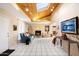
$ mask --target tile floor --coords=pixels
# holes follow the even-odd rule
[[[34,38],[30,44],[31,45],[26,45],[22,43],[19,43],[16,48],[15,51],[9,56],[67,56],[67,53],[60,47],[54,46],[52,43],[51,39],[49,38]]]

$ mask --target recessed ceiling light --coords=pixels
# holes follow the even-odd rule
[[[54,10],[54,6],[51,10],[52,12]]]
[[[28,13],[29,9],[28,8],[25,9]]]
[[[50,10],[53,11],[53,9]]]

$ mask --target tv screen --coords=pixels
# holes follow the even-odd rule
[[[61,22],[61,32],[68,33],[77,33],[77,23],[78,17],[74,17],[74,18]]]

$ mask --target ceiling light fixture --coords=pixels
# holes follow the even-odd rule
[[[25,9],[28,13],[29,9],[28,8]]]
[[[50,10],[53,11],[53,9]]]
[[[51,8],[51,11],[55,10],[54,9],[54,8],[55,7]]]

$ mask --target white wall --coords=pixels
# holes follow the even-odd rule
[[[7,49],[9,48],[10,49],[14,49],[16,47],[17,43],[17,31],[13,31],[13,25],[16,25],[17,27],[17,18],[18,17],[14,16],[13,12],[14,13],[11,5],[9,4],[0,4],[0,33],[3,33],[1,34],[0,35],[0,52],[2,52]]]
[[[60,26],[61,28],[60,22],[61,22],[68,19],[72,18],[76,16],[79,16],[79,4],[78,3],[74,4],[73,2],[73,4],[69,3],[70,4],[67,3],[63,3],[65,4],[60,4],[54,13],[53,15],[52,13],[52,19],[51,17],[52,21],[52,25],[55,24],[57,25],[55,26],[59,26],[58,32],[59,30],[59,35],[61,35],[60,30],[61,30]],[[68,35],[71,39],[76,40],[78,40],[78,37],[77,39],[75,35]]]
[[[18,28],[15,32],[13,29],[13,25],[19,26],[18,25],[18,21],[21,17],[23,21],[27,22],[31,22],[29,18],[19,10],[15,9],[17,8],[11,4],[7,3],[1,3],[0,6],[0,29],[1,27],[0,32],[1,33],[3,34],[0,34],[0,52],[2,52],[4,50],[9,49],[7,48],[11,49],[15,49],[17,45],[18,35]],[[22,25],[24,26],[26,31],[27,31],[27,25]],[[6,37],[2,35],[6,32],[8,31],[8,33],[4,35],[6,35]],[[5,22],[3,21],[1,20],[5,20]],[[8,39],[6,39],[7,36]],[[8,23],[8,21],[9,21],[9,22]],[[6,25],[5,26],[5,24],[6,24]],[[21,29],[21,28],[20,27],[20,29]]]
[[[31,25],[31,30],[29,31],[33,33],[31,34],[35,34],[36,29],[37,30],[41,30],[41,34],[46,37],[50,36],[50,28],[48,34],[45,30],[45,26],[49,26],[50,24],[50,22],[33,22],[29,25]]]
[[[0,53],[5,50],[8,49],[8,38],[9,40],[8,36],[8,32],[9,28],[8,30],[9,24],[9,18],[4,15],[1,15],[0,13]],[[1,10],[0,12],[1,14]]]
[[[32,26],[31,24],[33,33],[34,35],[36,30],[41,30],[43,34],[44,31],[45,33],[45,25],[39,24],[33,24]]]

